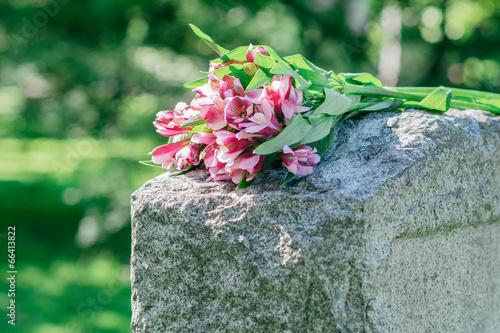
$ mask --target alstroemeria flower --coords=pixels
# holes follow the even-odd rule
[[[156,119],[153,123],[156,128],[158,133],[162,135],[167,137],[174,136],[180,134],[185,134],[190,132],[193,127],[181,127],[184,122],[199,112],[193,110],[188,106],[184,103],[181,102],[176,105],[176,108],[172,111],[170,110],[157,112]]]
[[[260,104],[256,106],[255,112],[253,116],[249,117],[247,121],[240,124],[239,127],[245,129],[237,135],[239,138],[257,136],[267,136],[272,137],[278,135],[283,129],[281,125],[278,121],[275,114],[273,105],[269,103],[269,101],[264,99]]]
[[[256,55],[259,53],[266,56],[269,56],[269,54],[265,48],[261,46],[254,47],[252,44],[250,44],[246,54],[246,58],[248,62],[252,62],[253,64]]]
[[[176,164],[176,170],[184,170],[190,168],[188,167],[199,165],[200,161],[200,146],[197,144],[191,144],[181,149],[175,154],[174,159],[174,164]]]
[[[207,128],[214,130],[218,130],[224,128],[227,124],[224,118],[224,112],[226,105],[225,100],[239,96],[243,97],[245,95],[243,87],[238,79],[227,75],[220,79],[213,74],[208,74],[209,82],[202,86],[194,89],[198,94],[191,103],[192,109],[199,111],[201,117],[207,121]]]
[[[227,180],[231,179],[229,172],[226,171],[226,163],[221,162],[217,157],[221,151],[219,146],[215,143],[205,147],[201,155],[201,157],[203,160],[206,168],[209,172],[210,176],[206,181],[212,181]]]
[[[217,138],[216,142],[220,147],[220,151],[216,158],[223,163],[233,164],[235,159],[246,149],[250,147],[255,144],[253,141],[246,139],[238,139],[235,132],[227,130],[221,130],[214,132],[214,133]]]
[[[161,165],[164,170],[170,171],[174,170],[177,166],[177,162],[175,160],[175,156],[180,150],[189,145],[191,139],[186,139],[181,141],[174,143],[163,145],[156,148],[150,153],[152,156],[152,161],[153,163]]]
[[[266,99],[274,105],[275,111],[279,118],[282,118],[287,125],[292,118],[294,114],[306,111],[311,109],[311,107],[305,107],[301,106],[303,99],[303,95],[302,91],[293,87],[292,82],[292,77],[289,75],[274,75],[271,84],[264,89],[264,92],[261,98]]]
[[[294,174],[299,175],[307,175],[312,173],[314,165],[320,161],[320,156],[314,153],[318,152],[315,147],[312,151],[309,146],[300,146],[296,148],[292,149],[289,146],[285,145],[283,149],[283,153],[278,154],[278,156],[283,162],[289,171]]]
[[[237,130],[240,130],[239,124],[245,121],[250,116],[253,114],[254,105],[251,100],[243,97],[236,96],[230,100],[227,104],[225,108],[225,120],[229,126]]]
[[[228,171],[232,181],[236,184],[238,184],[242,181],[243,177],[246,177],[246,181],[252,180],[254,178],[260,173],[262,166],[266,156],[264,155],[257,155],[250,152],[240,156],[235,159],[234,164],[228,164],[226,167],[226,171]]]

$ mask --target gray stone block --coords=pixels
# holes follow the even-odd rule
[[[132,325],[134,332],[500,332],[500,118],[481,111],[450,111],[442,115],[412,110],[402,113],[375,113],[348,121],[337,129],[336,144],[311,175],[280,188],[285,175],[283,168],[264,172],[251,187],[240,191],[227,182],[206,183],[201,180],[203,171],[172,178],[162,175],[150,181],[132,195]]]

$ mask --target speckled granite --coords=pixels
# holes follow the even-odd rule
[[[481,111],[450,111],[443,115],[410,110],[403,113],[375,113],[346,122],[338,130],[336,144],[310,176],[304,177],[280,189],[285,173],[283,169],[266,171],[249,189],[238,190],[230,183],[204,183],[201,171],[170,179],[164,175],[149,181],[132,195],[132,325],[134,332],[498,332],[500,321],[500,118]]]

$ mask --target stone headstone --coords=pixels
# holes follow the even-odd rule
[[[236,190],[233,184],[227,182],[205,183],[202,170],[177,177],[160,176],[149,181],[132,195],[132,325],[134,332],[498,332],[500,327],[500,118],[486,112],[452,110],[442,115],[409,110],[403,113],[375,113],[347,121],[337,129],[336,144],[315,168],[314,173],[280,188],[286,173],[283,168],[265,171],[247,190]]]

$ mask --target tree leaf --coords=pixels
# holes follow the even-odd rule
[[[295,81],[295,86],[297,89],[302,90],[306,89],[311,85],[311,81],[306,81],[299,73],[295,71],[287,64],[282,61],[280,61],[272,68],[270,72],[273,74],[276,74],[289,75],[293,77]]]
[[[352,103],[352,100],[346,96],[335,91],[327,88],[324,89],[325,95],[325,101],[314,111],[314,115],[326,114],[333,115],[342,115],[348,111],[349,107]]]
[[[188,88],[192,88],[193,89],[201,86],[207,83],[208,83],[208,78],[206,75],[205,77],[192,81],[188,82],[184,84],[184,87]]]
[[[292,119],[290,123],[286,126],[282,132],[272,139],[261,144],[255,149],[254,154],[268,155],[282,150],[285,144],[286,145],[290,146],[301,141],[307,134],[312,127],[312,125],[309,120],[305,118],[300,114],[296,114]]]
[[[246,89],[246,91],[248,91],[256,89],[261,88],[262,85],[266,83],[271,83],[271,80],[262,69],[263,68],[259,68],[248,85]]]
[[[442,88],[437,88],[418,104],[418,108],[419,107],[429,110],[433,110],[445,112],[450,108],[451,98],[451,91],[446,91]]]
[[[198,28],[194,25],[193,24],[189,24],[194,33],[200,38],[210,47],[221,56],[229,52],[228,50],[220,46],[213,41],[211,37],[204,33]]]
[[[321,114],[321,115],[312,119],[312,128],[306,135],[299,143],[299,145],[303,145],[309,143],[318,141],[322,139],[328,135],[331,131],[332,127],[337,123],[341,116],[333,116],[325,114]]]

